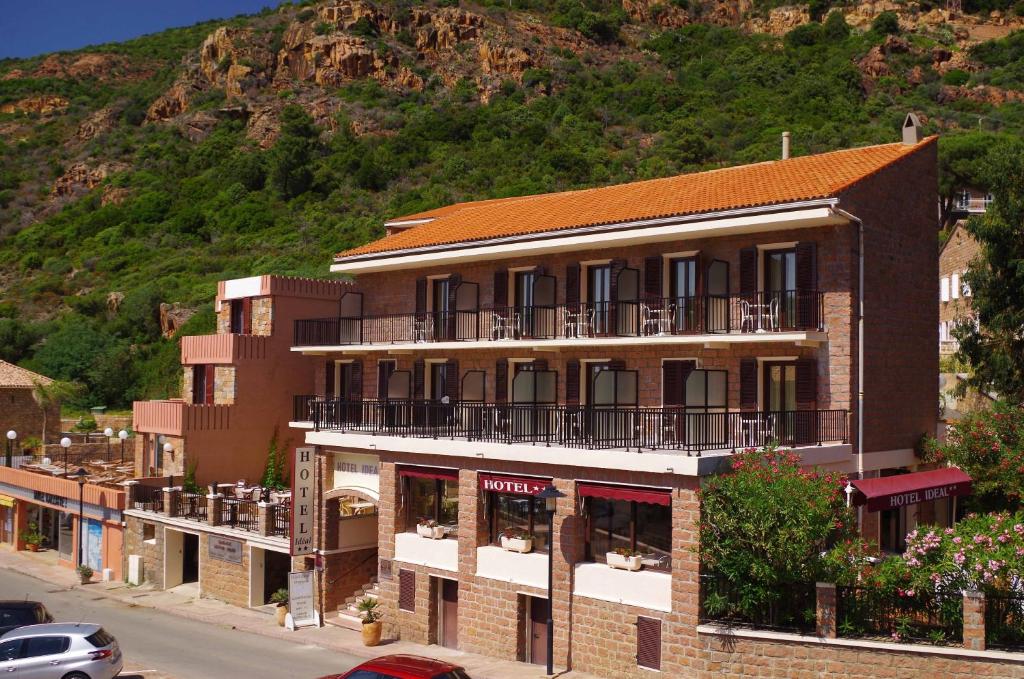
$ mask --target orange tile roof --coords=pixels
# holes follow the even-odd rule
[[[54,381],[52,379],[5,361],[0,360],[0,389],[7,388],[31,388],[35,386],[35,381],[47,386]]]
[[[499,237],[547,232],[590,226],[705,213],[738,208],[764,206],[831,197],[897,161],[933,143],[937,137],[930,137],[915,145],[897,143],[864,147],[604,187],[523,197],[461,203],[406,216],[400,219],[432,219],[427,222],[367,244],[339,253],[338,260],[355,256],[482,240]]]

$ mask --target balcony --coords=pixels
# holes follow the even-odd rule
[[[366,400],[359,402],[299,397],[295,398],[294,422],[310,422],[315,430],[430,439],[456,439],[494,443],[542,444],[561,448],[679,452],[699,456],[706,451],[729,451],[777,443],[788,446],[813,446],[828,443],[846,443],[849,439],[848,410],[806,410],[773,412],[699,411],[682,407],[588,407],[545,404],[493,404],[473,402],[384,401]]]
[[[824,333],[824,295],[820,292],[789,291],[776,293],[752,293],[724,296],[707,296],[527,307],[494,307],[481,309],[296,320],[294,328],[294,347],[332,347],[440,343],[471,343],[600,340],[684,341],[699,336],[715,338],[739,336],[761,339],[773,336],[788,337],[794,333]]]
[[[959,341],[954,339],[950,340],[943,340],[939,339],[939,353],[943,356],[955,354],[959,349]]]
[[[199,404],[189,404],[179,400],[153,400],[133,402],[133,429],[137,432],[161,434],[175,436],[182,436],[191,431],[204,431],[229,429],[231,406],[227,405]]]
[[[185,336],[181,338],[181,361],[183,365],[212,364],[234,364],[242,360],[264,359],[267,354],[268,337],[264,336],[235,334],[215,334],[211,335]]]

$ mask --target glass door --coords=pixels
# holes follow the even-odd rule
[[[688,257],[684,258],[671,259],[669,269],[670,307],[674,317],[673,325],[675,332],[681,332],[694,331],[698,329],[698,315],[697,310],[700,305],[697,296],[697,288],[698,264],[696,258]]]
[[[449,313],[449,299],[450,281],[446,278],[432,280],[432,306],[433,316],[434,338],[438,340],[448,339],[451,335],[447,326],[450,317]]]
[[[768,309],[762,309],[761,318],[761,329],[774,330],[796,327],[796,254],[795,249],[765,251],[764,256],[764,298],[761,304],[768,305]]]
[[[792,444],[794,431],[793,414],[796,409],[796,365],[791,362],[765,362],[763,370],[763,398],[762,407],[766,411],[765,424],[768,436],[782,444]]]
[[[610,265],[598,265],[588,267],[588,309],[594,313],[592,333],[596,335],[607,335],[610,330],[611,278],[611,270]]]
[[[536,271],[521,271],[515,273],[514,296],[515,313],[518,314],[518,333],[527,336],[534,336],[533,327],[534,287],[536,279]]]

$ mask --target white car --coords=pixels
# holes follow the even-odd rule
[[[83,623],[51,623],[23,626],[0,636],[0,677],[12,672],[19,679],[113,679],[122,671],[123,659],[116,639],[97,624]]]

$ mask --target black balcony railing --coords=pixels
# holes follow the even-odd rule
[[[271,529],[271,534],[275,536],[287,537],[290,535],[291,513],[291,502],[287,500],[278,504],[274,512],[274,520]]]
[[[254,500],[224,498],[222,506],[222,518],[221,523],[230,527],[248,531],[255,532],[259,530],[258,502]]]
[[[594,449],[678,450],[698,454],[703,450],[761,447],[773,442],[785,445],[808,445],[848,441],[848,410],[814,410],[767,412],[710,412],[685,408],[635,407],[588,407],[545,404],[491,404],[487,403],[377,400],[345,401],[330,399],[313,399],[308,402],[309,419],[316,429],[324,429],[421,438],[458,438],[490,442],[540,443],[564,447]]]
[[[1010,650],[1024,650],[1024,593],[987,594],[985,600],[985,615],[986,647]]]
[[[294,327],[294,346],[330,346],[421,342],[659,336],[693,334],[759,333],[823,330],[823,294],[815,291],[779,291],[716,296],[715,295],[522,307],[496,307],[465,311],[445,311],[297,320]]]
[[[135,487],[133,491],[133,498],[134,508],[159,512],[163,512],[163,500],[164,496],[162,487],[152,486],[146,486],[140,484]]]
[[[198,493],[181,492],[176,494],[176,500],[177,504],[175,513],[177,517],[205,521],[207,517],[207,501],[205,495]]]
[[[312,414],[312,403],[317,397],[314,395],[295,395],[293,398],[293,412],[292,421],[299,422],[310,421],[313,419]]]
[[[914,596],[896,595],[892,592],[872,587],[849,587],[841,586],[836,588],[837,602],[836,622],[838,634],[842,637],[882,637],[905,641],[918,641],[939,644],[957,643],[962,641],[963,622],[962,597],[958,595],[939,598],[932,593],[918,591]]]

